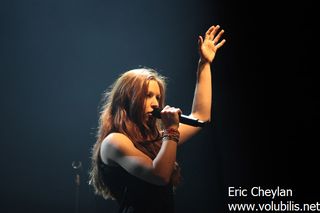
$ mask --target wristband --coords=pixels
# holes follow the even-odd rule
[[[173,128],[167,128],[169,129],[165,129],[163,133],[163,138],[161,139],[166,140],[171,140],[176,142],[177,143],[179,142],[180,134],[178,130]]]

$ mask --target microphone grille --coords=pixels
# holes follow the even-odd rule
[[[152,112],[152,116],[156,117],[157,118],[161,118],[161,113],[162,109],[160,108],[154,108],[154,110]]]

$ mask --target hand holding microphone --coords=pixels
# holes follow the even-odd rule
[[[167,106],[160,110],[159,108],[159,118],[158,116],[157,118],[161,119],[163,124],[165,128],[169,128],[178,129],[179,125],[179,117],[181,113],[182,113],[180,109],[178,108],[171,107],[167,105]],[[152,115],[155,117],[153,113],[155,112],[153,110]],[[157,109],[158,111],[158,108],[156,108]]]
[[[210,122],[206,121],[202,121],[198,119],[193,118],[189,116],[181,114],[179,114],[179,119],[180,123],[181,123],[197,127],[204,127]],[[160,108],[154,108],[154,110],[152,112],[152,116],[156,117],[156,118],[160,119],[162,118],[162,114],[161,113],[162,109]],[[166,108],[165,106],[164,110]],[[181,113],[181,110],[180,111]]]

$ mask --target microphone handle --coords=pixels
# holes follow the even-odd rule
[[[187,116],[183,115],[180,115],[180,123],[182,123],[193,126],[198,127],[203,127],[207,124],[205,123],[207,122],[201,121],[198,119],[191,118]]]

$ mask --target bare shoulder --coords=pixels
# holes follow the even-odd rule
[[[125,135],[121,133],[111,133],[102,141],[101,148],[103,150],[108,149],[112,150],[125,151],[125,149],[132,147],[133,145],[132,141]]]
[[[118,133],[110,133],[102,142],[100,152],[101,157],[104,162],[107,163],[111,160],[115,160],[119,157],[126,154],[127,150],[132,148],[133,144],[131,140],[126,136],[124,134]]]
[[[110,133],[102,142],[102,146],[112,146],[112,147],[121,149],[123,146],[132,145],[133,145],[132,141],[125,135],[121,133]]]

